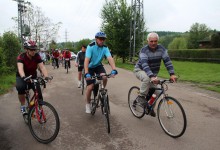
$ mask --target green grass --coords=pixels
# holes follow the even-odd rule
[[[215,91],[220,93],[220,64],[208,63],[193,62],[181,61],[172,61],[173,63],[176,75],[178,75],[180,81],[184,81],[194,83],[200,87],[210,90]],[[126,69],[131,71],[134,69],[134,65],[127,63],[122,64],[121,61],[117,61],[116,64],[117,67]],[[159,74],[158,75],[158,76],[164,78],[169,78],[169,75],[163,63],[163,61],[161,67]]]
[[[10,89],[13,89],[11,88],[15,85],[16,79],[15,74],[11,74],[13,75],[6,75],[0,76],[0,95],[7,93]]]

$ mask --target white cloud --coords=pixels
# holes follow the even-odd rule
[[[220,30],[220,1],[218,0],[200,1],[202,0],[156,0],[152,1],[144,0],[144,14],[147,26],[150,31],[171,31],[184,32],[189,30],[192,24],[196,22],[205,24],[212,29]],[[69,41],[77,41],[84,38],[93,38],[95,33],[100,30],[101,21],[100,14],[105,0],[27,0],[36,6],[39,6],[45,14],[45,16],[49,17],[53,23],[61,22],[63,23],[59,33],[58,41],[65,41],[65,32],[67,29],[67,37]],[[10,19],[17,16],[17,2],[10,0],[1,0],[0,4],[2,8],[0,13],[5,14],[0,16],[0,34],[8,30],[12,30],[15,25],[14,21]],[[131,0],[126,1],[130,4]]]

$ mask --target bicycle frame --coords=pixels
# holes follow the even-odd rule
[[[163,98],[162,99],[167,96],[165,92],[165,90],[163,86],[165,83],[166,82],[170,81],[169,82],[171,81],[167,80],[160,80],[158,85],[160,85],[160,87],[157,87],[149,88],[149,91],[152,89],[156,91],[160,91],[160,92],[157,96],[152,104],[152,105],[149,106],[148,102],[146,100],[146,104],[148,105],[146,105],[150,111],[148,113],[155,107],[156,103],[159,99],[161,96],[162,94],[163,96]]]
[[[33,86],[33,91],[34,93],[31,99],[29,99],[30,95],[29,90],[30,90],[28,86],[28,85],[27,83],[26,97],[29,109],[29,110],[33,107],[35,107],[35,112],[37,119],[40,123],[42,123],[41,118],[42,116],[45,123],[46,119],[43,109],[41,109],[41,117],[38,112],[39,112],[40,108],[41,107],[38,108],[39,105],[40,107],[39,102],[39,99],[38,94],[39,96],[37,89],[37,83],[39,83],[37,79],[31,79],[31,76],[30,76],[26,78],[28,79],[26,80],[30,80],[30,81]],[[34,101],[34,105],[29,104],[33,101]]]

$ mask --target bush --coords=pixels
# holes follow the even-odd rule
[[[172,60],[186,60],[202,62],[211,62],[220,63],[220,49],[186,49],[184,50],[170,50],[168,51],[169,55],[170,56]]]

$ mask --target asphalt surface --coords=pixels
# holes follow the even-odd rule
[[[43,92],[44,100],[52,104],[56,109],[59,115],[61,124],[59,133],[56,139],[52,142],[48,144],[42,144],[36,141],[32,136],[27,125],[25,124],[20,111],[20,105],[18,101],[16,88],[14,88],[7,94],[0,96],[0,150],[25,150],[29,149],[36,150],[42,149],[47,150],[121,150],[168,150],[172,149],[181,150],[190,149],[197,150],[216,150],[220,148],[220,94],[200,89],[189,83],[176,83],[169,86],[168,93],[180,101],[185,110],[188,122],[185,134],[181,138],[174,139],[165,134],[159,124],[157,117],[144,116],[142,119],[138,119],[133,116],[128,106],[127,98],[130,87],[134,85],[139,86],[140,82],[135,77],[132,72],[118,68],[119,74],[114,78],[109,78],[107,87],[110,98],[111,117],[110,115],[111,133],[107,134],[104,124],[104,120],[99,108],[94,116],[85,113],[85,97],[81,95],[81,89],[77,88],[77,71],[72,62],[72,66],[68,74],[65,72],[64,68],[54,69],[50,65],[46,65],[48,71],[54,78],[51,83],[47,83],[47,87]],[[110,68],[107,64],[106,69],[110,73]]]

